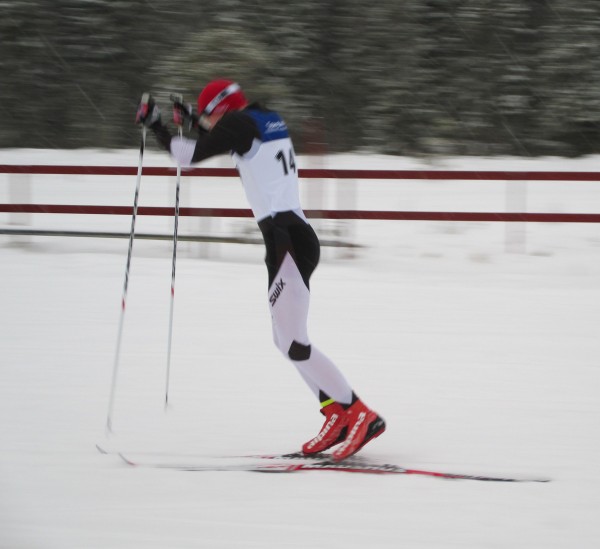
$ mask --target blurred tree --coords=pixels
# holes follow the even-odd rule
[[[0,105],[3,121],[0,137],[3,146],[23,146],[52,148],[57,145],[53,139],[54,129],[52,125],[57,119],[54,112],[56,107],[54,103],[61,88],[61,83],[55,73],[61,68],[61,60],[57,58],[45,38],[57,21],[53,14],[45,12],[42,0],[17,0],[10,2],[3,2],[3,15],[0,19],[0,90]]]
[[[157,84],[150,91],[163,103],[169,103],[169,93],[176,91],[183,94],[186,100],[195,104],[195,100],[202,87],[207,81],[217,78],[227,78],[242,82],[251,98],[258,97],[268,102],[277,100],[285,102],[289,93],[284,79],[277,73],[274,53],[259,41],[254,39],[252,34],[241,29],[231,32],[218,28],[195,33],[187,38],[184,44],[160,58],[152,69],[153,78],[149,79]]]
[[[595,152],[600,144],[600,100],[596,91],[600,82],[600,4],[595,0],[381,0],[375,4],[360,0],[310,0],[289,4],[271,0],[251,5],[240,0],[181,0],[174,5],[170,0],[0,0],[3,12],[0,22],[0,106],[4,121],[0,129],[0,147],[135,147],[138,131],[133,122],[136,103],[143,90],[152,90],[167,107],[167,92],[180,91],[192,102],[207,79],[222,76],[239,80],[252,99],[258,99],[280,110],[296,133],[311,133],[311,143],[319,142],[330,151],[361,149],[392,154],[553,154],[574,155]]]
[[[539,134],[542,141],[538,153],[568,156],[596,153],[600,150],[600,59],[600,5],[592,0],[584,1],[555,0],[551,2],[552,17],[547,18],[541,30],[543,34],[543,45],[539,53],[540,85],[538,89]]]

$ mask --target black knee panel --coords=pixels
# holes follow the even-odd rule
[[[288,351],[288,355],[291,360],[298,361],[304,361],[309,359],[311,354],[311,346],[301,344],[294,340],[291,345]]]

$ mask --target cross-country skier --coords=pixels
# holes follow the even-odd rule
[[[197,139],[173,136],[162,122],[160,110],[151,96],[139,104],[135,121],[151,129],[159,142],[183,167],[220,154],[231,154],[236,164],[247,198],[264,239],[266,250],[265,260],[268,272],[268,305],[271,312],[274,344],[296,367],[304,380],[320,401],[322,413],[326,419],[318,435],[303,445],[303,454],[316,454],[337,445],[332,457],[338,461],[352,455],[368,442],[384,432],[385,421],[359,399],[335,364],[311,343],[307,331],[307,320],[310,300],[309,281],[319,261],[321,244],[300,207],[297,162],[286,124],[278,114],[257,103],[249,104],[239,85],[228,80],[216,80],[207,84],[198,97],[198,112],[194,114],[191,106],[174,100],[174,122],[180,126],[186,121],[199,130]]]

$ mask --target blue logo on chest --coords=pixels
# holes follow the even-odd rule
[[[277,113],[270,111],[247,110],[246,113],[253,118],[256,124],[263,142],[271,141],[289,137],[287,125]]]

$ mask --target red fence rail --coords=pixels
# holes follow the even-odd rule
[[[472,180],[521,181],[600,181],[600,172],[568,172],[546,171],[478,171],[456,170],[372,170],[350,169],[299,169],[299,177],[309,179],[324,179],[328,178],[345,179],[452,180]],[[50,165],[0,165],[0,173],[60,175],[136,175],[137,167],[121,166],[82,166]],[[235,177],[239,174],[232,168],[184,168],[183,173],[188,176],[211,177]],[[152,176],[174,176],[176,172],[175,168],[167,167],[143,167],[143,175]]]
[[[600,172],[515,171],[416,170],[366,170],[344,169],[300,169],[299,176],[306,179],[441,180],[500,181],[600,181]],[[600,223],[600,214],[560,213],[456,212],[386,211],[349,210],[306,210],[307,217],[328,219],[389,220],[531,222]],[[0,173],[20,174],[73,175],[114,175],[134,176],[137,172],[135,167],[106,166],[4,165],[0,165]],[[121,215],[132,215],[132,207],[126,206],[64,205],[36,204],[0,204],[0,212]],[[181,208],[180,216],[221,217],[252,217],[250,209],[218,208]],[[184,175],[206,177],[237,177],[236,169],[219,168],[191,168],[184,171]],[[172,208],[152,207],[139,207],[138,215],[163,216],[172,216]],[[143,176],[175,176],[175,169],[167,167],[144,167]]]
[[[305,210],[305,214],[310,218],[343,220],[400,220],[433,221],[457,221],[530,222],[600,223],[600,214],[562,213],[512,213],[490,212],[440,212],[404,211],[331,210]],[[108,215],[132,215],[133,208],[128,206],[63,205],[18,204],[0,204],[0,212],[19,213],[44,213],[67,214]],[[186,217],[219,217],[242,218],[252,217],[252,212],[248,209],[222,208],[199,208],[181,207],[179,216]],[[139,206],[137,215],[160,216],[173,216],[173,207],[149,207]]]

